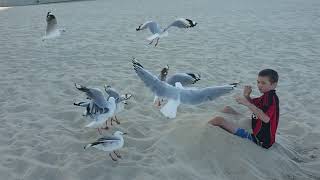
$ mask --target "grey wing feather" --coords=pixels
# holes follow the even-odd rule
[[[135,64],[134,63],[134,68],[138,76],[150,90],[158,96],[161,97],[165,97],[173,99],[177,99],[178,98],[180,89],[177,88],[170,85],[165,82],[161,81],[155,76],[148,71],[143,68],[142,67]]]
[[[120,95],[119,94],[115,89],[111,88],[105,88],[106,93],[110,96],[108,97],[114,97],[115,99],[120,98]]]
[[[187,86],[193,84],[194,84],[195,79],[191,77],[184,73],[177,73],[171,76],[167,79],[167,83],[173,86],[174,86],[176,82],[180,82],[182,85],[183,86]]]
[[[160,27],[156,22],[152,21],[148,23],[149,30],[154,34],[159,33],[161,33],[161,31]]]
[[[118,140],[116,141],[120,140],[120,138],[115,136],[106,136],[101,138],[100,138],[96,141],[109,141],[112,140],[110,141]]]
[[[232,85],[227,85],[225,86],[209,87],[197,90],[191,90],[185,89],[181,91],[180,96],[181,103],[188,104],[199,104],[207,101],[211,101],[215,99],[216,98],[228,93],[234,89]]]
[[[185,19],[178,19],[176,20],[164,29],[165,32],[167,30],[171,27],[186,28],[189,28],[190,27],[188,23]]]
[[[117,143],[119,143],[120,140],[114,139],[113,140],[111,139],[109,140],[98,141],[91,143],[92,145],[93,146],[101,144],[101,145],[106,146]]]
[[[89,98],[93,100],[96,105],[101,108],[108,108],[108,103],[103,94],[101,90],[96,88],[87,88],[87,87],[75,84],[76,88],[81,91],[86,93],[86,94]]]

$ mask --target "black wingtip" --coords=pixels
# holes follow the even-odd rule
[[[136,31],[140,31],[141,29],[142,23],[141,26],[140,24],[138,28],[136,28]]]
[[[142,68],[144,67],[134,58],[133,57],[132,62],[134,67],[138,66]]]
[[[237,87],[239,84],[239,82],[235,82],[235,83],[228,84],[234,87]]]
[[[200,80],[201,80],[201,78],[200,74],[189,73],[185,73],[187,74],[194,79],[194,83]]]
[[[199,23],[194,22],[190,19],[186,19],[188,22],[191,28],[192,27],[193,27],[197,25]]]

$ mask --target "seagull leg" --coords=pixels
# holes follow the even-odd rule
[[[118,160],[114,158],[110,152],[109,155],[113,161],[117,161]]]
[[[157,40],[155,44],[155,47],[158,45],[159,39],[158,37]]]
[[[118,117],[114,116],[115,118],[115,122],[118,124],[120,124],[120,121],[116,118]]]
[[[155,106],[159,108],[161,105],[161,103],[159,99],[157,99],[154,104]]]
[[[121,153],[116,153],[116,151],[113,151],[116,156],[121,159],[123,157],[119,154]]]
[[[153,43],[153,39],[152,41],[150,41],[149,45]]]
[[[107,122],[109,121],[106,121],[105,125],[106,123],[106,127],[102,129],[107,130],[109,129]]]
[[[114,122],[113,117],[111,117],[110,122],[111,122],[111,126],[113,126],[113,122],[112,124],[113,120]]]
[[[102,134],[100,128],[97,128],[98,131],[101,136]]]

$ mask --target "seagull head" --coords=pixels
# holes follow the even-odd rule
[[[84,149],[86,149],[93,146],[92,145],[91,142],[89,145],[88,143],[85,147],[84,145]]]
[[[56,18],[55,17],[50,11],[47,13],[47,17],[46,20],[49,21],[50,21]]]
[[[115,136],[121,136],[126,134],[128,134],[120,131],[116,131],[116,132],[112,134]]]
[[[193,22],[193,23],[195,27],[198,23],[194,21]]]

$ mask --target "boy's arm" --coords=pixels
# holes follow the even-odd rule
[[[260,109],[253,104],[249,103],[250,104],[246,105],[259,119],[266,123],[268,123],[270,121],[270,117],[266,114]]]
[[[251,103],[250,102],[246,97],[236,97],[236,101],[240,104],[242,104],[246,106],[261,120],[266,123],[268,123],[270,121],[270,117],[266,114],[260,109],[253,104]]]

